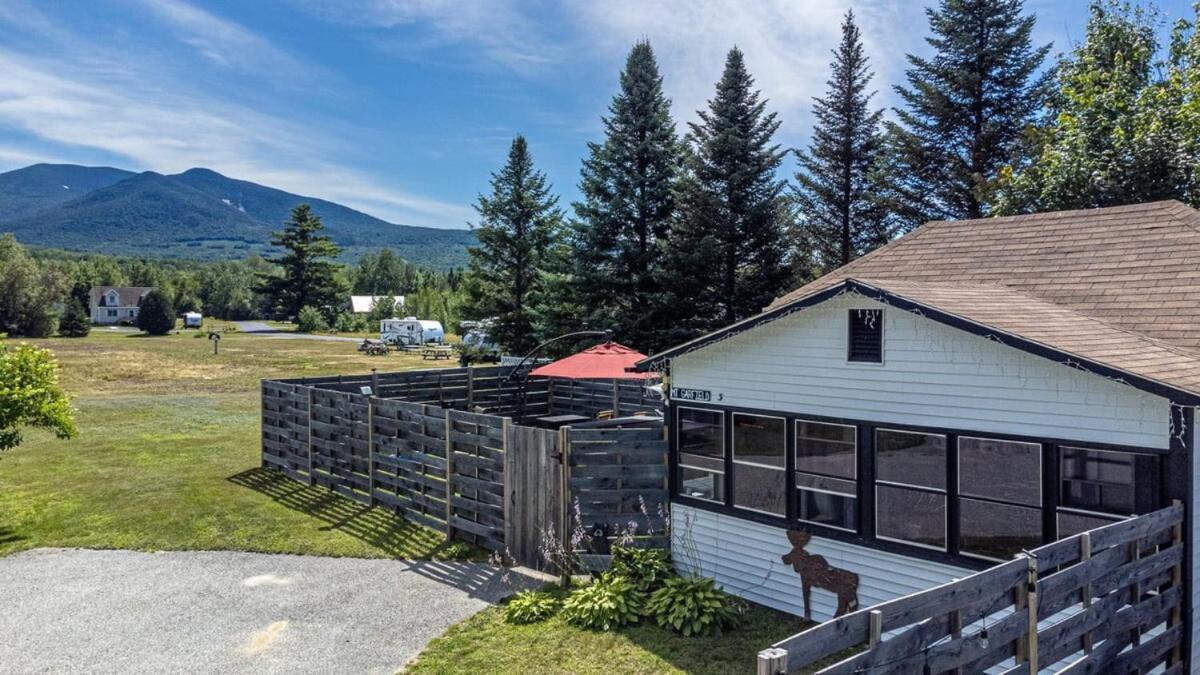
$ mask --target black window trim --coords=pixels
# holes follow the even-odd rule
[[[729,429],[729,439],[728,464],[731,468],[736,465],[749,466],[761,469],[773,470],[783,472],[785,477],[784,490],[784,515],[780,516],[777,512],[736,505],[736,470],[730,471],[730,479],[727,500],[732,507],[738,511],[754,512],[765,515],[790,519],[790,510],[788,503],[791,493],[788,486],[794,482],[788,475],[788,464],[787,457],[790,451],[791,443],[787,431],[789,418],[786,414],[776,413],[770,414],[741,411],[734,411],[727,414],[727,425]],[[736,426],[734,418],[739,415],[754,417],[764,417],[783,421],[784,441],[784,467],[777,466],[755,462],[736,459],[735,434]]]
[[[789,503],[795,499],[798,491],[802,490],[853,498],[855,502],[856,515],[854,528],[847,528],[803,519],[793,513],[789,520],[848,533],[857,534],[862,530],[862,520],[858,513],[861,508],[861,504],[860,457],[859,426],[819,420],[801,416],[790,416],[790,426],[793,431],[793,442],[789,450],[792,460],[793,468],[789,475],[788,497]],[[804,423],[821,424],[831,426],[838,426],[851,429],[854,433],[853,449],[854,453],[854,474],[852,478],[799,469],[795,464],[799,458],[800,425]],[[802,474],[837,480],[853,482],[856,486],[853,494],[815,488],[796,486],[795,474]]]
[[[884,308],[862,307],[858,308],[849,308],[846,313],[847,321],[846,338],[845,361],[848,365],[882,366],[885,362],[885,351],[886,337],[885,332],[886,316]],[[879,339],[879,355],[878,360],[852,358],[853,335],[854,329],[853,312],[871,311],[879,313],[878,331]]]
[[[697,406],[674,406],[670,413],[671,429],[671,445],[669,454],[670,496],[676,496],[706,504],[723,505],[729,500],[729,487],[728,480],[729,466],[728,462],[730,453],[728,447],[726,434],[727,420],[728,414],[720,414],[720,431],[722,447],[722,454],[719,460],[722,467],[720,470],[681,463],[679,457],[678,440],[679,436],[678,425],[682,423],[682,418],[677,412],[686,409],[698,410],[704,412],[723,412],[720,408]],[[676,494],[679,488],[676,473],[680,467],[701,471],[719,476],[722,483],[723,491],[722,500],[710,499],[680,495]],[[714,462],[719,459],[714,457]]]
[[[677,462],[678,434],[672,433],[669,456],[671,480],[670,500],[684,505],[785,529],[801,526],[819,536],[910,557],[919,557],[946,564],[972,569],[982,569],[994,564],[996,560],[958,552],[958,534],[950,497],[957,499],[957,457],[957,436],[964,436],[1038,444],[1042,445],[1043,542],[1049,543],[1057,539],[1058,489],[1058,453],[1060,445],[1085,449],[1155,456],[1160,457],[1158,483],[1160,507],[1168,505],[1169,481],[1163,473],[1170,464],[1171,449],[1042,437],[998,432],[944,428],[738,406],[689,402],[685,405],[668,404],[668,417],[674,423],[676,410],[687,408],[723,413],[724,447],[729,448],[732,442],[731,416],[735,413],[780,417],[788,419],[788,458],[795,458],[795,421],[800,420],[847,425],[857,427],[858,453],[857,475],[859,515],[857,532],[797,519],[789,496],[787,517],[755,510],[733,506],[732,452],[725,452],[726,473],[724,503],[679,495],[674,481]],[[873,456],[874,444],[869,448],[864,447],[864,430],[872,438],[876,428],[943,435],[947,437],[948,478],[954,472],[953,490],[947,490],[948,550],[875,537],[874,511],[876,506]],[[790,497],[796,491],[794,461],[789,460],[785,486]],[[896,484],[899,488],[924,489],[920,486]],[[1114,517],[1114,514],[1095,514],[1101,517]],[[925,489],[942,495],[935,487]]]

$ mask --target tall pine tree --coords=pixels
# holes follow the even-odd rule
[[[1048,91],[1048,74],[1037,74],[1051,46],[1032,47],[1031,36],[1036,18],[1022,15],[1023,0],[941,0],[936,9],[926,9],[932,34],[927,40],[936,52],[930,59],[908,55],[907,85],[895,87],[905,106],[896,110],[898,122],[887,125],[891,142],[893,206],[909,227],[931,219],[979,218],[988,214],[993,202],[998,173],[1022,147],[1021,136],[1042,111]]]
[[[869,104],[874,92],[866,91],[872,75],[863,48],[861,34],[849,10],[842,25],[842,40],[834,55],[827,93],[814,102],[815,125],[808,152],[797,151],[800,167],[795,195],[803,241],[810,246],[818,264],[825,271],[844,265],[886,242],[889,237],[887,212],[877,194],[873,179],[882,150],[881,123],[882,111],[870,109]]]
[[[675,341],[740,320],[760,311],[785,289],[790,277],[787,262],[788,207],[782,193],[786,184],[775,177],[784,155],[772,139],[779,125],[774,113],[766,114],[766,105],[745,66],[743,53],[736,47],[729,52],[723,74],[707,110],[698,111],[699,122],[690,124],[687,158],[679,192],[679,216],[667,240],[661,279],[668,292],[667,302],[677,313],[671,322]]]
[[[668,235],[675,208],[674,188],[679,168],[679,143],[651,44],[644,41],[633,46],[620,77],[620,91],[613,99],[603,121],[606,137],[603,143],[589,143],[589,155],[584,161],[580,189],[584,199],[574,205],[577,220],[573,223],[570,246],[573,270],[570,288],[584,325],[614,329],[617,338],[643,350],[657,350],[667,345],[662,334],[667,321],[661,314],[659,271],[661,256],[658,243]]]
[[[272,243],[285,250],[281,256],[268,261],[282,267],[282,276],[262,276],[259,291],[269,300],[277,314],[289,318],[298,316],[301,308],[308,306],[330,313],[345,289],[338,275],[338,266],[333,260],[341,251],[328,235],[323,234],[324,225],[308,204],[301,204],[292,209],[290,220],[282,231],[272,233]]]
[[[476,209],[481,219],[476,228],[479,245],[469,249],[470,258],[466,280],[467,298],[464,314],[473,319],[494,318],[491,336],[511,353],[522,354],[536,346],[538,338],[537,319],[543,304],[547,302],[546,277],[549,265],[548,254],[556,238],[560,236],[562,216],[544,174],[535,169],[525,138],[518,135],[512,142],[506,165],[491,177],[492,196],[479,196]]]

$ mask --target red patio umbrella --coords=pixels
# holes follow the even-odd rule
[[[645,359],[646,355],[614,342],[597,345],[580,352],[534,369],[532,375],[579,379],[630,379],[635,380],[656,379],[659,373],[647,372],[629,372],[626,368],[631,368],[639,361]]]

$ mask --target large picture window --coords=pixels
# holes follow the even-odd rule
[[[786,515],[786,420],[781,417],[766,416],[736,413],[733,417],[733,498],[735,506],[778,515]]]
[[[947,506],[946,483],[947,467],[946,436],[886,429],[877,429],[875,436],[876,482],[876,537],[945,550],[947,546]]]
[[[1088,449],[1073,447],[1060,447],[1060,494],[1058,516],[1059,538],[1065,537],[1134,515],[1149,512],[1160,506],[1161,496],[1159,459],[1154,455]]]
[[[1007,559],[1024,549],[1031,549],[1041,544],[1043,539],[1041,502],[1042,469],[1041,444],[963,436],[958,437],[959,549],[963,554],[995,559]]]
[[[857,430],[854,426],[798,420],[796,424],[796,445],[795,470],[797,518],[803,521],[857,532]]]
[[[676,437],[678,441],[677,482],[677,493],[683,496],[724,503],[725,450],[724,445],[724,413],[717,411],[681,407],[676,412]]]

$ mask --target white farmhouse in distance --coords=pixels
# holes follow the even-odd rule
[[[136,321],[142,300],[154,287],[133,287],[97,286],[90,289],[89,310],[92,323],[103,325],[114,325],[120,323],[132,323]]]
[[[351,295],[349,301],[349,309],[352,314],[364,314],[369,313],[376,303],[381,300],[392,299],[397,307],[397,313],[402,308],[405,302],[405,298],[403,295],[389,296],[365,295]]]

